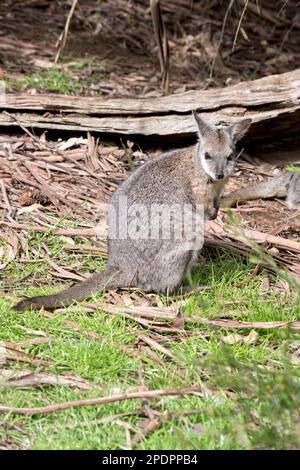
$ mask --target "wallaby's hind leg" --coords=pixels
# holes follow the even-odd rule
[[[252,186],[248,186],[232,192],[227,195],[221,199],[221,207],[225,208],[235,206],[238,202],[250,200],[271,198],[276,197],[286,197],[288,189],[288,175],[283,175],[280,177],[271,179]]]
[[[290,209],[294,209],[299,210],[300,208],[300,173],[293,173],[290,179],[290,183],[287,196],[287,204]]]

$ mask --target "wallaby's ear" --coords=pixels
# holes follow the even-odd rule
[[[251,119],[244,119],[237,123],[230,126],[229,131],[233,141],[236,142],[240,140],[246,133],[251,123]]]
[[[204,121],[202,120],[195,110],[192,111],[193,115],[193,116],[197,124],[198,129],[198,133],[200,138],[206,134],[208,134],[211,130],[210,126]]]

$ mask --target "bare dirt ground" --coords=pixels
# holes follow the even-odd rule
[[[300,21],[295,13],[296,1],[283,2],[279,0],[272,2],[261,1],[255,6],[251,1],[245,10],[243,0],[229,2],[214,0],[209,2],[178,0],[172,1],[162,0],[162,11],[168,34],[170,53],[170,92],[227,85],[292,70],[300,66]],[[79,3],[74,15],[64,55],[63,63],[73,58],[90,59],[96,63],[97,71],[93,70],[92,63],[73,74],[75,79],[81,75],[85,80],[95,73],[103,73],[101,80],[92,87],[84,86],[82,94],[92,94],[97,91],[110,96],[143,96],[160,94],[160,73],[148,2],[144,0],[133,2],[117,0],[112,8],[111,1],[86,0],[83,4]],[[3,1],[0,7],[0,57],[6,74],[26,74],[47,67],[52,68],[56,50],[55,45],[63,29],[69,9],[68,3],[31,1]]]

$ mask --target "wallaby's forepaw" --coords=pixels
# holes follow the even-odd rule
[[[223,208],[230,208],[236,205],[236,200],[229,195],[224,197],[223,197],[220,202],[220,207]]]
[[[218,207],[214,207],[207,209],[205,212],[205,218],[208,220],[215,220],[217,218],[218,212]]]

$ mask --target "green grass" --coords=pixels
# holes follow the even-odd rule
[[[26,91],[32,89],[36,89],[40,93],[52,92],[61,94],[78,95],[84,95],[92,85],[97,84],[102,81],[105,76],[103,73],[98,71],[96,66],[90,66],[90,71],[88,75],[86,74],[86,70],[82,70],[82,66],[86,65],[85,63],[80,61],[69,66],[66,65],[64,70],[54,68],[52,69],[42,69],[38,71],[13,77],[8,76],[6,79],[6,87],[8,92],[21,91]],[[100,95],[100,91],[94,90],[93,95]]]
[[[136,332],[149,333],[140,326],[119,316],[112,316],[99,310],[90,315],[83,311],[56,314],[53,318],[47,318],[39,312],[16,313],[11,310],[12,302],[3,297],[0,301],[0,338],[14,342],[35,336],[29,330],[42,330],[50,339],[49,344],[35,345],[25,349],[40,358],[53,360],[54,364],[44,369],[55,374],[72,373],[90,381],[96,387],[89,391],[81,392],[62,386],[54,386],[43,389],[20,390],[7,386],[1,387],[1,404],[14,407],[31,407],[72,400],[109,395],[121,392],[137,390],[141,386],[140,373],[149,389],[184,387],[200,384],[203,390],[202,396],[164,397],[149,401],[151,407],[160,412],[180,412],[198,409],[199,414],[164,419],[161,425],[134,447],[138,449],[208,449],[299,448],[300,443],[298,410],[300,402],[299,385],[300,376],[299,367],[291,363],[291,345],[300,337],[288,330],[259,330],[257,343],[225,345],[222,337],[232,333],[247,335],[249,331],[217,329],[194,324],[191,335],[186,337],[167,336],[163,344],[173,353],[175,361],[168,360],[158,352],[162,364],[155,362],[136,346]],[[295,292],[285,293],[276,289],[277,278],[270,276],[273,284],[266,294],[264,289],[267,272],[262,272],[251,278],[253,266],[251,262],[224,252],[207,252],[205,264],[197,268],[193,274],[194,284],[208,284],[212,290],[190,295],[184,310],[184,315],[254,321],[293,320],[299,318],[299,301]],[[126,449],[125,432],[119,421],[127,422],[131,427],[131,436],[138,430],[143,418],[139,415],[143,405],[139,399],[92,407],[72,408],[52,414],[27,417],[15,415],[0,415],[0,441],[9,438],[15,448],[24,447],[36,449]],[[15,297],[24,294],[48,293],[63,286],[62,282],[49,275],[49,266],[46,260],[39,264],[23,264],[13,261],[6,269],[5,283],[12,286],[8,292]],[[47,245],[53,259],[61,265],[67,267],[76,264],[78,272],[85,273],[102,267],[105,260],[85,255],[71,254],[65,250],[65,238],[30,232],[27,236],[27,259],[44,257],[43,244]],[[62,322],[66,319],[76,321],[82,329],[97,332],[99,340],[90,339]],[[10,368],[35,370],[36,367],[10,362],[5,365]],[[101,418],[122,413],[130,414],[106,423],[100,423]],[[38,286],[40,277],[49,278],[49,285]],[[167,303],[168,299],[162,296],[162,302]]]
[[[98,88],[101,82],[109,80],[109,72],[106,71],[105,65],[96,53],[86,53],[83,51],[74,51],[73,49],[64,51],[57,64],[50,60],[48,60],[49,67],[39,68],[29,63],[27,65],[26,72],[20,70],[19,63],[11,59],[7,61],[7,67],[5,79],[6,91],[12,93],[22,91],[35,90],[39,93],[53,93],[73,95],[86,95],[99,96],[103,93]],[[87,38],[87,43],[93,46],[94,38]],[[78,39],[74,38],[75,42]]]
[[[47,69],[21,76],[17,79],[12,79],[8,77],[6,80],[6,83],[8,91],[15,89],[19,91],[23,91],[27,90],[31,88],[37,88],[40,92],[45,91],[50,91],[60,93],[72,94],[75,91],[73,82],[66,72],[61,71],[53,69]]]

